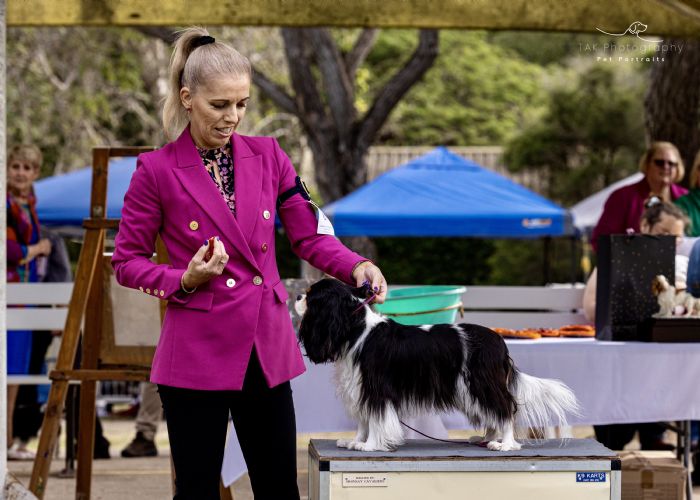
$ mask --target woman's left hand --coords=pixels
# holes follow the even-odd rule
[[[356,286],[360,287],[365,281],[369,282],[372,289],[376,295],[374,302],[379,303],[383,303],[385,300],[388,287],[387,283],[380,269],[370,261],[364,261],[355,268],[352,274],[353,277],[356,281]]]

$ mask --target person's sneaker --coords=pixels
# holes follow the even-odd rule
[[[150,440],[144,437],[143,433],[139,431],[129,445],[121,451],[121,457],[152,457],[158,455],[157,449],[153,440]]]

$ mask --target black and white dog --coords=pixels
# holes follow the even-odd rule
[[[515,438],[515,426],[543,427],[551,423],[566,425],[566,413],[578,414],[578,403],[572,391],[559,381],[535,378],[516,370],[500,335],[485,327],[473,324],[406,326],[375,313],[368,305],[362,305],[367,289],[350,287],[334,279],[322,279],[297,298],[295,309],[302,317],[298,338],[313,363],[335,362],[339,394],[351,416],[360,422],[354,440],[338,440],[338,447],[369,451],[386,451],[395,449],[404,442],[401,418],[426,411],[460,410],[475,427],[486,429],[485,440],[489,449],[505,451],[521,449]]]

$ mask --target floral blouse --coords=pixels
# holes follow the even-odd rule
[[[230,142],[220,148],[210,149],[197,148],[205,167],[234,216],[235,216],[235,201],[234,178],[234,172],[231,147]],[[214,166],[218,164],[219,172],[221,180],[221,184],[217,183]]]

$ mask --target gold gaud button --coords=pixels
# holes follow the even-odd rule
[[[161,290],[160,289],[159,294],[162,298],[164,296],[164,292],[165,291]]]
[[[265,220],[270,219],[271,215],[271,214],[268,210],[264,210],[263,212],[263,216]]]
[[[261,285],[263,283],[263,279],[259,276],[255,276],[253,279],[253,284],[257,286]]]
[[[139,289],[142,293],[144,290],[144,288],[140,286]]]
[[[150,288],[146,288],[146,293],[150,294],[151,293]]]
[[[197,230],[199,226],[198,222],[193,220],[189,224],[189,228],[194,231],[196,231]]]
[[[267,243],[263,243],[261,246],[261,248],[262,252],[266,252],[268,250],[268,246]]]
[[[158,295],[158,289],[154,289],[153,291],[153,295]]]
[[[233,278],[229,278],[226,282],[227,287],[231,288],[235,286],[236,283],[234,279]]]

